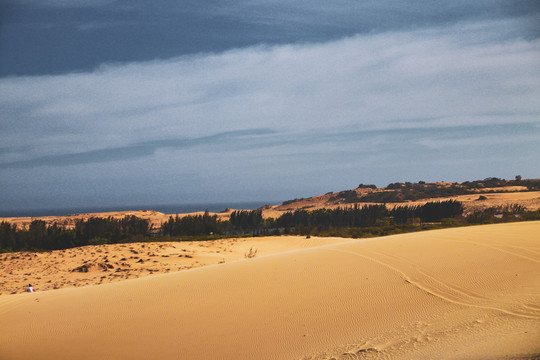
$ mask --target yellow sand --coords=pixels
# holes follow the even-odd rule
[[[22,294],[0,296],[0,359],[351,359],[463,359],[532,358],[540,355],[540,221],[441,230],[330,244],[171,273],[107,284]]]
[[[38,291],[103,284],[131,279],[225,263],[252,257],[258,257],[288,251],[344,242],[348,239],[329,237],[307,239],[301,236],[272,236],[274,237],[232,238],[208,241],[192,241],[118,244],[91,246],[44,252],[20,252],[0,254],[0,295],[22,293],[26,292],[29,282]]]

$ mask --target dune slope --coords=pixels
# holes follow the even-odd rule
[[[63,289],[38,293],[0,296],[0,359],[150,359],[268,359],[433,358],[456,359],[499,358],[534,358],[540,351],[540,221],[449,229],[333,244],[207,267],[102,285]]]
[[[202,241],[153,242],[99,245],[44,252],[21,252],[0,254],[0,295],[7,294],[25,293],[29,282],[39,292],[48,290],[101,284],[189,269],[244,259],[252,251],[256,257],[272,254],[346,241],[348,239],[327,237],[312,237],[308,239],[302,236],[270,236],[266,237],[236,238]]]

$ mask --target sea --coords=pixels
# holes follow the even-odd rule
[[[70,207],[62,208],[40,209],[6,210],[0,210],[0,217],[30,217],[53,216],[65,216],[75,214],[103,212],[123,211],[134,210],[151,210],[161,212],[167,214],[178,214],[195,212],[209,210],[207,211],[216,213],[221,212],[228,208],[234,209],[251,210],[257,209],[266,205],[274,205],[281,204],[281,202],[271,201],[273,202],[263,201],[253,201],[249,202],[237,202],[215,203],[205,203],[153,205],[108,206],[96,207]]]

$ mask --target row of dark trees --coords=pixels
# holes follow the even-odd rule
[[[68,229],[55,223],[49,226],[42,220],[34,220],[27,229],[22,230],[7,222],[0,223],[0,251],[39,250],[52,250],[89,245],[125,242],[144,241],[155,235],[200,239],[206,239],[210,236],[234,236],[244,234],[340,234],[357,237],[369,235],[383,235],[397,232],[418,230],[427,223],[442,223],[446,226],[540,219],[540,211],[528,211],[520,205],[491,208],[480,210],[463,217],[463,203],[456,201],[447,201],[429,202],[423,205],[396,206],[391,210],[380,204],[322,209],[310,211],[301,209],[286,213],[275,219],[263,219],[261,210],[246,211],[246,210],[232,212],[229,220],[220,220],[217,215],[210,215],[207,211],[202,215],[172,216],[158,229],[152,229],[148,221],[134,216],[128,216],[121,219],[107,218],[93,218],[77,221],[72,229]]]
[[[171,217],[161,226],[161,234],[168,236],[195,236],[217,234],[215,235],[237,233],[260,233],[265,226],[265,222],[262,215],[262,210],[240,210],[231,212],[229,221],[220,220],[217,215],[210,215],[207,210],[203,215],[190,215],[181,217],[179,216]]]
[[[356,205],[351,207],[331,209],[321,209],[310,211],[302,209],[295,210],[294,212],[288,212],[280,216],[275,222],[275,226],[279,228],[292,228],[300,226],[304,228],[320,228],[318,229],[333,227],[360,227],[371,226],[375,224],[377,220],[387,216],[387,208],[383,205],[367,205],[360,207]]]
[[[451,218],[462,214],[464,209],[462,203],[453,200],[438,202],[429,202],[424,205],[397,206],[390,210],[384,205],[368,205],[360,206],[356,205],[349,207],[339,207],[335,209],[321,209],[312,211],[302,210],[298,210],[286,213],[276,220],[275,225],[282,228],[288,228],[300,226],[311,229],[315,228],[322,229],[331,227],[336,228],[359,228],[373,226],[382,221],[399,224],[405,223],[410,219],[420,219],[421,222],[439,222],[444,218]]]
[[[210,215],[207,210],[203,215],[192,215],[180,217],[177,215],[174,217],[171,216],[166,222],[162,224],[161,233],[167,236],[190,236],[214,234],[222,234],[226,232],[229,226],[226,222],[220,221],[216,215]]]
[[[115,219],[111,217],[106,218],[92,217],[86,220],[81,220],[76,222],[74,230],[76,238],[89,244],[92,239],[104,238],[110,240],[111,243],[116,243],[135,235],[147,235],[150,230],[150,225],[148,220],[142,219],[132,215],[119,219]]]
[[[261,210],[243,211],[234,211],[228,221],[222,221],[215,215],[210,215],[207,210],[203,215],[175,216],[169,218],[158,231],[152,231],[149,221],[135,216],[127,216],[122,219],[93,217],[76,221],[74,228],[69,229],[56,223],[49,225],[44,221],[34,219],[26,229],[17,229],[16,225],[5,222],[0,223],[0,251],[37,250],[55,250],[88,245],[110,244],[144,239],[146,236],[159,234],[167,236],[198,236],[246,233],[261,233],[265,225]]]
[[[222,221],[215,215],[211,215],[207,212],[203,215],[170,217],[162,226],[161,233],[167,236],[187,236],[255,233],[260,234],[291,232],[309,232],[315,230],[334,228],[359,228],[373,226],[382,221],[399,224],[405,223],[410,219],[416,218],[423,222],[439,222],[444,218],[451,218],[463,214],[463,204],[457,201],[450,200],[441,202],[432,202],[421,205],[402,206],[389,210],[383,204],[345,207],[333,209],[320,209],[311,211],[300,209],[283,214],[277,219],[263,219],[262,210],[244,210],[232,212],[228,221]]]
[[[88,245],[95,245],[109,243],[116,243],[128,241],[137,236],[141,238],[149,234],[151,228],[148,221],[134,216],[127,216],[121,219],[92,217],[88,219],[82,219],[77,221],[73,229],[68,229],[55,223],[51,225],[47,225],[45,221],[39,220],[33,220],[27,229],[21,230],[14,225],[7,222],[0,223],[0,250],[8,251],[29,250],[55,250]]]
[[[264,227],[264,220],[262,214],[262,210],[255,210],[251,211],[247,210],[241,210],[239,211],[233,211],[230,216],[230,223],[233,230],[238,231],[249,231],[258,230]]]
[[[461,202],[453,200],[449,200],[447,201],[429,202],[423,205],[395,206],[389,213],[395,223],[405,223],[412,219],[418,218],[423,222],[439,222],[445,218],[451,218],[463,214],[464,208]]]

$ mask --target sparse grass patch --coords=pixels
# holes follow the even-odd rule
[[[253,247],[251,247],[249,251],[244,254],[245,258],[249,259],[250,258],[254,258],[257,254],[258,249],[257,251],[257,249],[253,249]]]

